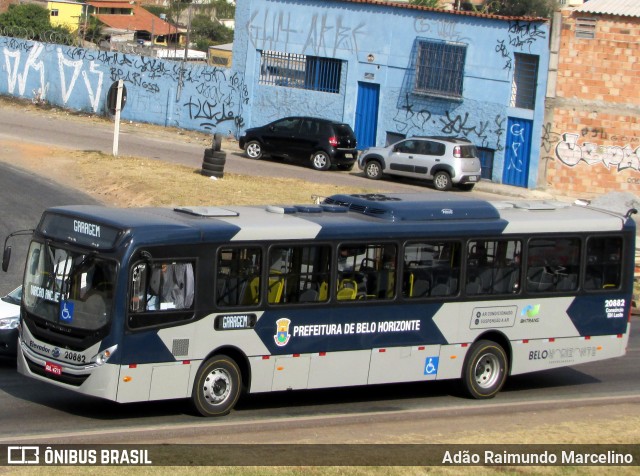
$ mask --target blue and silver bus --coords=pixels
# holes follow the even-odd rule
[[[18,360],[18,371],[32,378],[78,392],[124,403],[168,399],[190,399],[197,412],[205,416],[226,415],[244,391],[250,393],[452,379],[459,379],[470,397],[491,398],[501,389],[507,376],[623,356],[628,343],[634,267],[635,225],[630,212],[623,215],[590,206],[542,201],[484,201],[444,194],[332,195],[319,204],[240,207],[116,208],[93,206],[66,206],[47,209],[33,233],[25,266]]]

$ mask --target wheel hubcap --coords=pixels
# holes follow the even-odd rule
[[[314,163],[317,168],[322,168],[326,166],[327,161],[325,156],[323,155],[316,155],[314,158]]]
[[[247,148],[247,152],[250,157],[254,158],[258,156],[260,151],[259,146],[252,144]]]
[[[500,364],[497,356],[488,353],[481,356],[478,360],[476,364],[474,373],[476,382],[479,387],[485,389],[491,388],[497,382],[500,377]]]
[[[215,369],[205,378],[203,389],[203,395],[206,401],[212,405],[222,404],[228,397],[230,395],[232,386],[231,382],[231,378],[228,372],[223,369]]]
[[[448,181],[446,177],[442,175],[438,175],[440,176],[436,177],[436,184],[439,188],[443,188],[447,186]]]
[[[377,176],[379,172],[379,168],[378,168],[377,164],[373,163],[375,164],[370,164],[368,167],[368,174],[371,176]]]

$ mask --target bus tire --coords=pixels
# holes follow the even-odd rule
[[[486,340],[481,340],[472,345],[465,359],[463,370],[462,380],[465,391],[471,398],[478,399],[486,399],[494,397],[504,385],[508,371],[508,360],[505,351],[500,345],[492,341]]]
[[[194,408],[200,415],[208,417],[226,415],[233,409],[241,393],[241,372],[235,361],[226,355],[216,355],[204,362],[197,372],[191,397],[191,402]]]

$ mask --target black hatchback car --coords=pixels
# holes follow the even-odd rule
[[[309,117],[287,117],[273,122],[261,127],[247,129],[239,141],[240,148],[244,150],[249,158],[259,159],[266,155],[276,157],[289,158],[309,162],[312,168],[319,170],[328,170],[332,165],[336,165],[339,170],[350,170],[357,159],[356,142],[355,135],[351,127],[347,124],[326,119]]]

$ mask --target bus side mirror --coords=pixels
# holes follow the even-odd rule
[[[6,246],[3,253],[2,268],[3,272],[7,272],[9,266],[11,255],[11,246]]]

